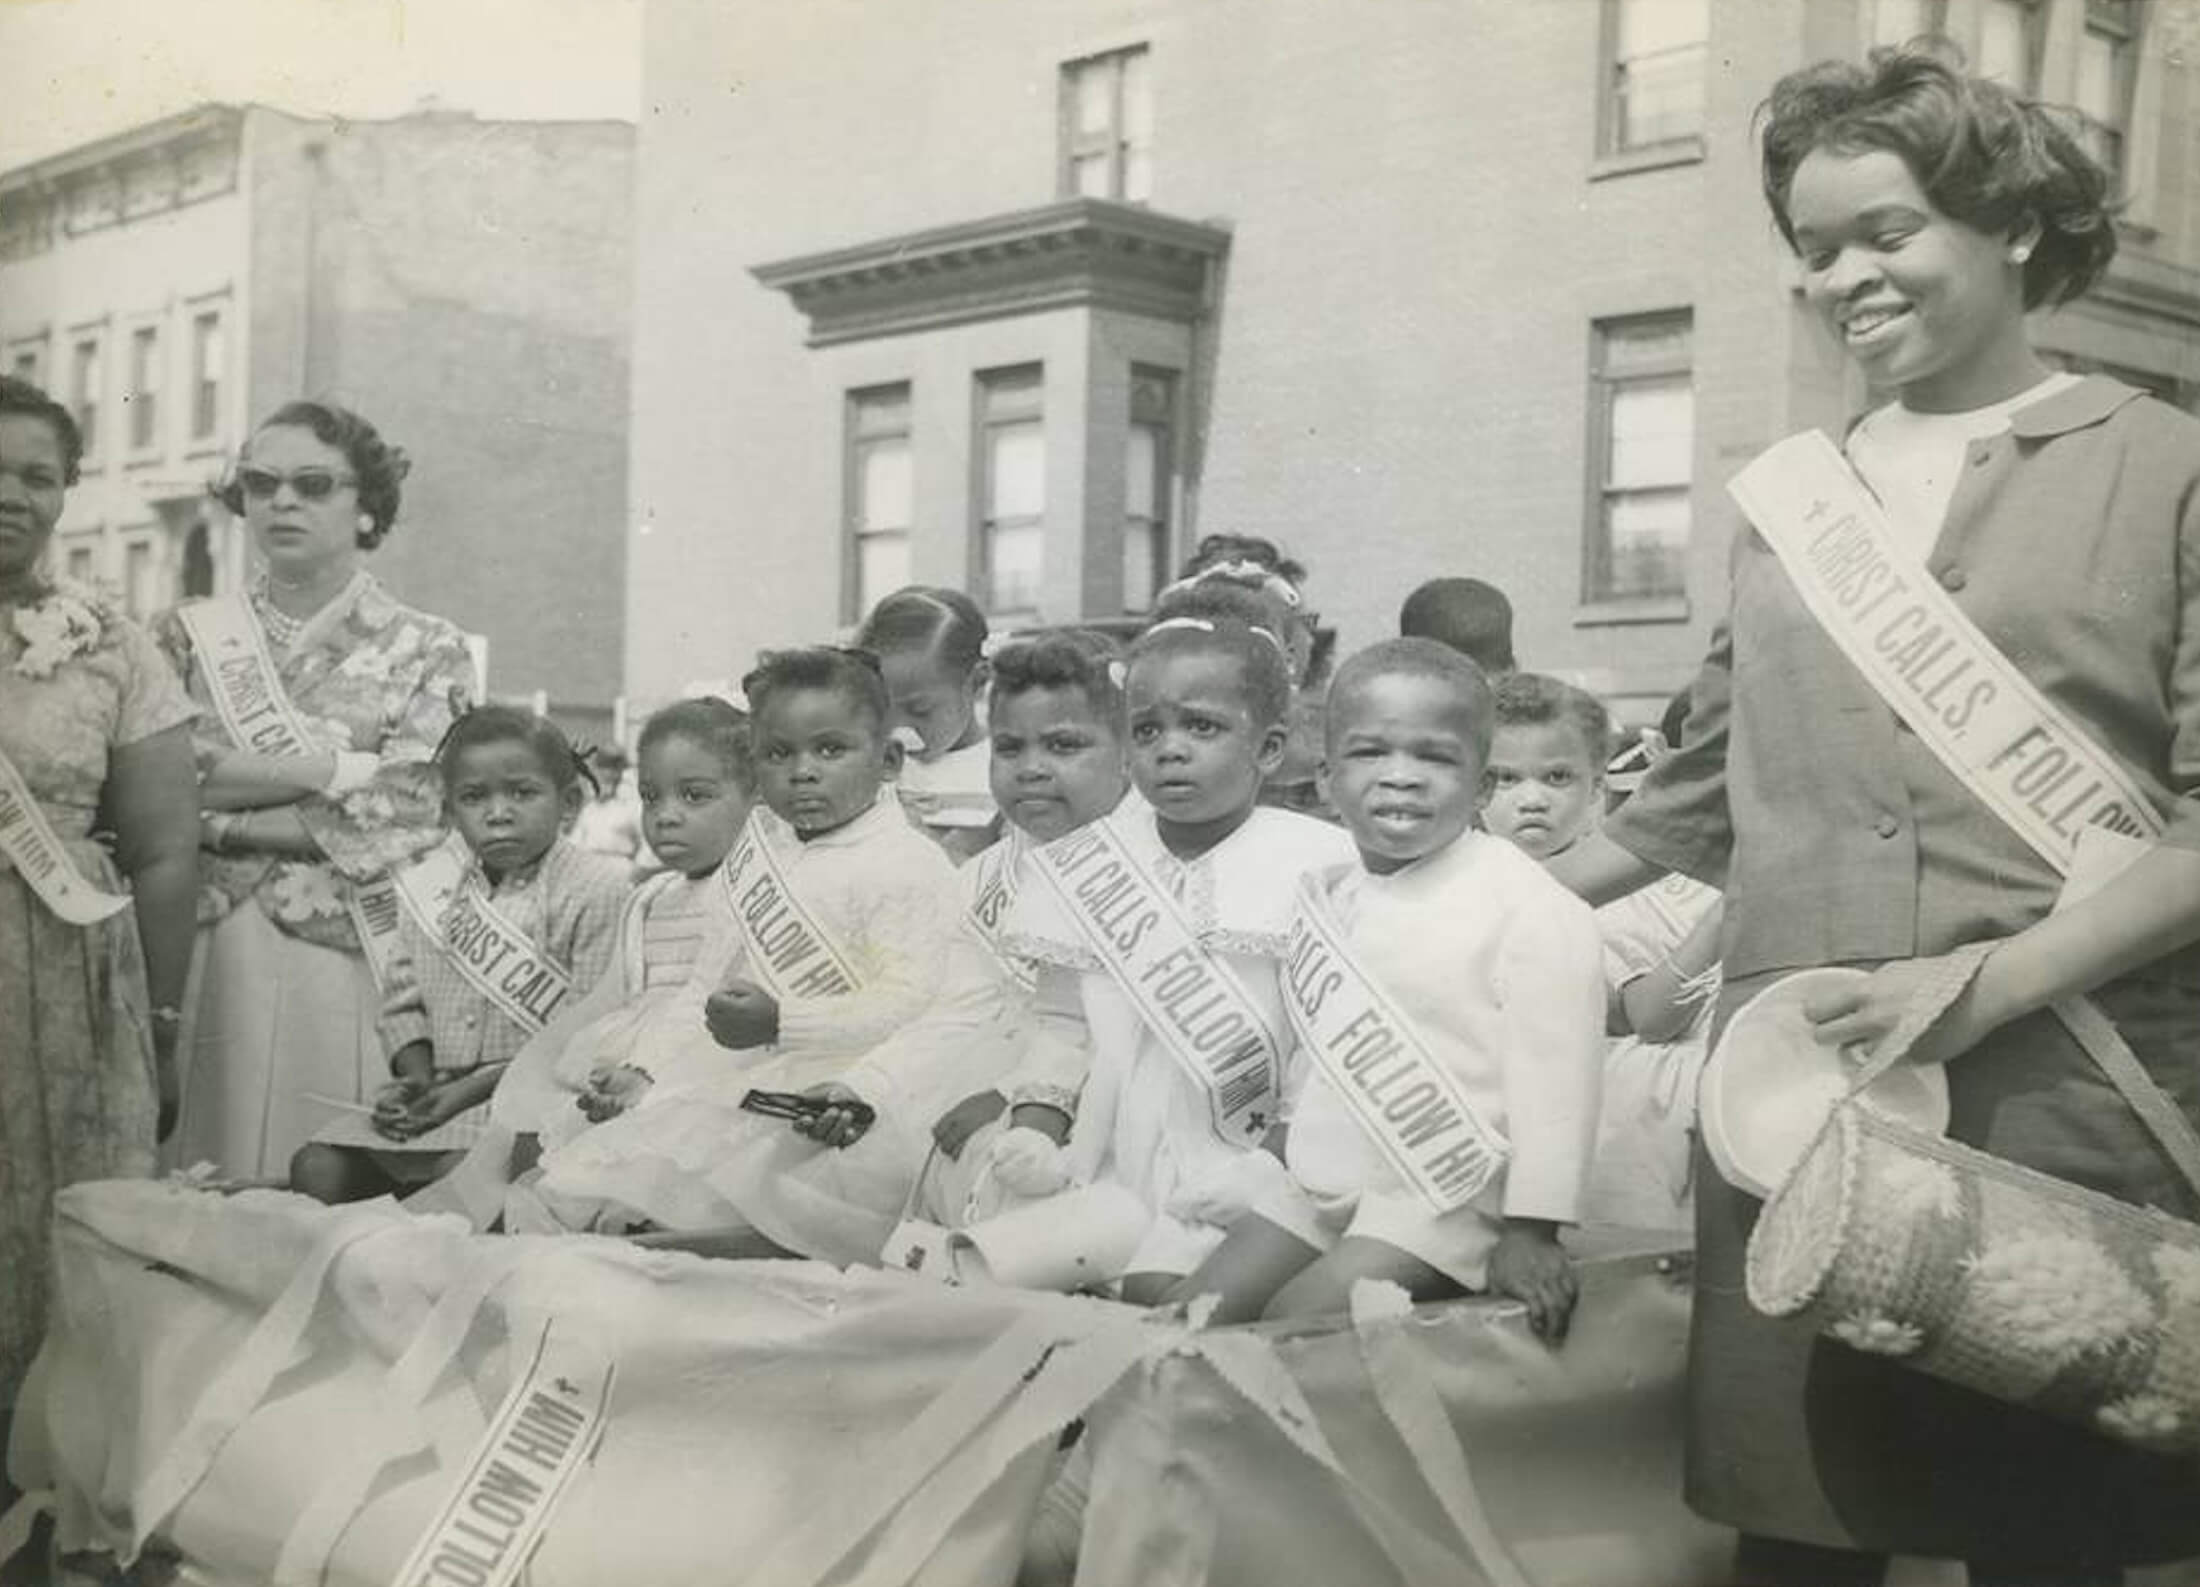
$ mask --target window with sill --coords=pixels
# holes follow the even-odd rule
[[[132,331],[129,352],[129,385],[124,397],[129,410],[129,448],[133,453],[155,449],[159,438],[161,355],[158,327],[144,326]]]
[[[1694,413],[1692,381],[1692,314],[1686,311],[1599,321],[1594,327],[1589,450],[1592,472],[1582,599],[1593,606],[1669,603],[1687,595],[1687,554],[1692,524]]]
[[[2121,188],[2127,170],[2125,157],[2137,63],[2138,20],[2133,0],[2086,0],[2083,26],[2078,39],[2074,93],[2075,133],[2081,145],[2110,174],[2112,191]]]
[[[1143,203],[1151,198],[1152,84],[1150,52],[1144,45],[1067,62],[1062,68],[1060,93],[1061,195]]]
[[[1699,139],[1704,131],[1709,0],[1606,0],[1604,27],[1605,50],[1601,153],[1612,156]]]
[[[907,382],[850,392],[847,423],[848,589],[844,609],[849,620],[859,619],[883,595],[912,582],[910,538],[914,518],[911,389]]]
[[[1167,579],[1171,556],[1171,506],[1175,485],[1175,419],[1177,375],[1172,371],[1133,365],[1125,464],[1125,514],[1122,535],[1124,613],[1147,612]]]
[[[78,337],[71,347],[69,402],[81,436],[83,455],[88,459],[96,458],[100,449],[100,424],[104,379],[101,339],[95,335]]]
[[[1044,423],[1042,365],[1031,364],[979,373],[977,380],[977,481],[979,581],[987,611],[993,615],[1029,616],[1040,608],[1044,562],[1047,451]]]

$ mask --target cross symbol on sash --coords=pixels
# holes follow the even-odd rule
[[[580,1386],[569,1378],[561,1375],[554,1380],[554,1387],[560,1393],[569,1397],[577,1397],[580,1393]]]
[[[1256,1135],[1265,1133],[1268,1126],[1267,1117],[1263,1111],[1255,1110],[1246,1115],[1246,1120],[1248,1132]]]

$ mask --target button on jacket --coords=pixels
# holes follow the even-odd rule
[[[1653,771],[1605,830],[1635,855],[1727,889],[1726,974],[1939,953],[1965,942],[2008,936],[2043,917],[2061,886],[2056,872],[1944,769],[1815,623],[1767,544],[1751,530],[1735,546],[1731,608],[1693,685],[1682,749]],[[2168,820],[2165,842],[2200,850],[2200,423],[2110,378],[2090,377],[2016,412],[2006,432],[1975,443],[1927,567],[1991,643],[2128,771]],[[2188,979],[2200,972],[2200,947],[2162,959],[2144,975]]]

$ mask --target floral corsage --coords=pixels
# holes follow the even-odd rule
[[[36,603],[14,609],[11,625],[25,646],[12,667],[17,674],[34,680],[51,677],[62,664],[97,647],[105,622],[95,597],[67,587],[56,587]]]

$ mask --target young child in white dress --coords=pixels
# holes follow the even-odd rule
[[[755,794],[746,715],[720,698],[681,700],[650,717],[637,746],[642,834],[664,869],[647,879],[626,898],[606,972],[517,1053],[490,1097],[488,1132],[426,1206],[464,1212],[485,1228],[504,1215],[509,1182],[534,1167],[545,1139],[560,1144],[587,1126],[591,1112],[609,1115],[620,1092],[641,1083],[641,1054],[692,1038],[707,1040],[702,1006],[710,984],[695,977],[697,965],[722,961],[733,918],[715,874],[746,818]]]
[[[398,911],[397,947],[388,970],[377,1024],[394,1076],[377,1097],[371,1116],[338,1118],[293,1154],[291,1187],[332,1204],[416,1189],[446,1172],[483,1136],[488,1101],[507,1066],[528,1040],[588,994],[605,975],[628,894],[627,867],[574,845],[566,833],[583,800],[584,764],[558,727],[542,717],[507,706],[484,706],[457,718],[436,753],[448,819],[465,851],[463,864],[446,848],[406,870]]]
[[[997,968],[1013,1012],[1005,1025],[1012,1061],[1020,1058],[1029,1037],[1039,965],[1018,952],[1010,936],[1016,900],[1029,884],[1028,852],[1114,811],[1123,803],[1129,787],[1122,687],[1124,667],[1118,647],[1103,634],[1075,629],[1049,631],[1009,641],[993,656],[989,702],[991,790],[1006,820],[1003,839],[962,866],[965,931]],[[1009,1107],[997,1071],[981,1090],[963,1097],[932,1126],[937,1153],[920,1208],[935,1223],[961,1223]]]
[[[1358,863],[1329,867],[1308,883],[1284,980],[1303,1076],[1282,1149],[1290,1175],[1262,1193],[1219,1250],[1169,1297],[1182,1302],[1213,1293],[1221,1322],[1340,1312],[1361,1278],[1396,1282],[1418,1301],[1485,1291],[1524,1300],[1539,1335],[1563,1336],[1575,1286],[1558,1231],[1579,1218],[1596,1130],[1604,1000],[1598,937],[1591,912],[1510,845],[1475,828],[1494,711],[1489,685],[1473,661],[1429,639],[1385,640],[1348,659],[1331,685],[1325,727],[1327,787],[1358,851]]]
[[[1685,1234],[1694,1225],[1689,1166],[1698,1085],[1717,986],[1721,901],[1716,890],[1677,874],[1596,911],[1604,946],[1608,994],[1603,1120],[1583,1220]],[[1545,864],[1596,827],[1604,806],[1605,748],[1611,737],[1609,715],[1594,696],[1554,678],[1519,672],[1500,681],[1496,691],[1497,722],[1485,824]]]
[[[655,1243],[729,1255],[785,1255],[805,1247],[850,1261],[865,1254],[842,1214],[878,1201],[875,1179],[907,1181],[890,1154],[848,1154],[882,1110],[916,1113],[893,1096],[894,1078],[864,1060],[920,1019],[946,985],[957,900],[953,867],[904,817],[884,787],[902,752],[886,730],[889,705],[876,659],[866,652],[821,647],[768,653],[742,684],[753,711],[752,746],[761,800],[717,873],[734,918],[702,1009],[707,1040],[686,1032],[636,1055],[647,1087],[620,1087],[595,1107],[603,1119],[543,1156],[537,1194],[561,1223],[609,1231],[645,1229]]]
[[[981,704],[986,692],[989,626],[974,602],[959,590],[911,585],[882,597],[860,625],[856,643],[878,657],[890,699],[889,731],[902,737],[908,753],[898,772],[896,792],[908,817],[960,862],[992,843],[1000,831],[998,812],[989,788],[989,753]]]
[[[1318,820],[1255,804],[1263,777],[1280,762],[1292,692],[1287,660],[1278,632],[1223,616],[1167,620],[1143,634],[1130,651],[1126,684],[1132,778],[1143,801],[1038,850],[1016,906],[1013,943],[1041,962],[1034,1044],[1010,1088],[1011,1124],[991,1146],[990,1171],[1005,1191],[1033,1200],[1103,1181],[1136,1197],[1143,1233],[1116,1272],[1084,1271],[1086,1282],[1120,1278],[1123,1298],[1140,1304],[1156,1300],[1222,1241],[1225,1225],[1244,1211],[1264,1169],[1281,1171],[1258,1146],[1275,1129],[1287,1091],[1279,970],[1297,877],[1350,855],[1346,834]]]

